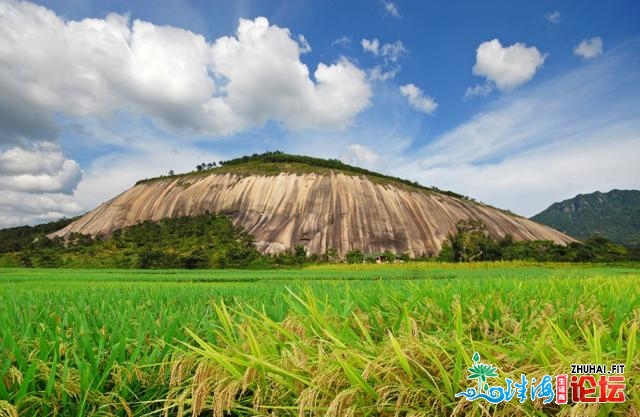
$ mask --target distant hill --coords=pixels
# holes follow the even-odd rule
[[[570,199],[552,204],[549,208],[532,217],[531,220],[550,226],[569,235],[579,239],[585,239],[592,235],[598,235],[617,243],[640,248],[640,190],[613,190],[606,193],[596,192],[589,194],[582,194]]]

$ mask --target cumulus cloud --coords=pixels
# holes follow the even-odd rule
[[[79,165],[73,160],[66,159],[58,147],[52,143],[46,142],[34,146],[30,149],[15,147],[0,152],[0,190],[10,190],[24,192],[61,193],[71,194],[78,184],[82,176]]]
[[[297,129],[318,127],[329,128],[344,128],[358,112],[368,106],[372,91],[366,80],[366,74],[344,58],[331,65],[320,63],[314,73],[315,83],[309,78],[309,69],[299,61],[300,47],[298,43],[291,40],[289,30],[269,25],[266,18],[258,18],[254,20],[241,20],[235,37],[224,37],[217,40],[212,49],[213,65],[218,75],[229,81],[224,87],[224,96],[211,98],[207,105],[209,109],[208,113],[221,123],[229,124],[226,130],[235,131],[240,130],[238,126],[261,124],[271,119],[282,121],[287,127]]]
[[[479,76],[483,76],[500,90],[506,91],[514,89],[531,80],[535,74],[542,66],[547,56],[534,47],[528,47],[524,44],[520,43],[516,43],[507,47],[503,47],[498,39],[494,39],[478,45],[476,56],[476,62],[473,68],[473,74]]]
[[[0,228],[10,227],[28,224],[35,224],[52,221],[65,217],[70,217],[81,213],[82,209],[78,203],[71,196],[57,193],[49,194],[35,194],[5,190],[0,191]]]
[[[545,20],[550,23],[553,24],[559,24],[561,20],[561,14],[559,11],[555,10],[552,12],[548,13],[544,15]]]
[[[397,5],[392,2],[384,1],[383,3],[385,10],[386,14],[396,18],[400,18],[401,16],[398,9]]]
[[[36,105],[18,94],[8,95],[0,94],[0,145],[23,145],[28,143],[33,140],[57,137],[59,129],[54,120],[53,115],[49,110]],[[5,86],[1,79],[3,70],[0,64],[0,91],[11,91],[9,88],[2,90]]]
[[[50,142],[42,142],[27,148],[15,146],[0,151],[0,227],[4,227],[27,223],[35,223],[52,220],[62,217],[76,214],[80,211],[80,207],[70,195],[76,188],[82,177],[82,172],[79,166],[75,161],[65,158],[58,146]]]
[[[584,39],[575,47],[573,51],[576,55],[580,56],[585,59],[590,59],[595,58],[599,56],[603,53],[603,40],[599,37],[594,37],[590,39]]]
[[[341,129],[349,126],[358,113],[369,105],[372,92],[365,73],[345,57],[310,69],[299,58],[312,49],[304,35],[293,35],[288,29],[269,24],[268,19],[240,20],[235,33],[209,42],[201,35],[176,27],[162,26],[116,14],[80,20],[67,20],[44,7],[27,2],[0,0],[0,102],[0,226],[51,220],[66,215],[76,214],[81,208],[90,209],[97,200],[118,192],[141,177],[157,174],[155,164],[164,160],[163,174],[169,169],[180,170],[173,153],[164,152],[162,159],[157,156],[158,140],[148,139],[143,141],[153,144],[153,151],[137,152],[132,147],[138,138],[117,137],[104,142],[116,147],[124,146],[140,159],[119,157],[96,169],[91,163],[82,183],[82,172],[76,162],[65,157],[61,149],[53,143],[61,128],[60,120],[77,120],[83,127],[115,118],[151,121],[154,129],[185,132],[189,134],[229,135],[274,122],[294,131],[302,129]],[[197,151],[191,148],[187,164],[193,165]],[[111,176],[101,176],[100,172],[109,172]]]
[[[438,105],[433,98],[429,96],[424,94],[422,90],[414,84],[410,83],[400,87],[400,91],[402,95],[406,97],[411,107],[420,112],[427,114],[431,114],[437,109]]]
[[[4,122],[0,131],[0,140],[5,143],[16,142],[25,137],[32,139],[54,134],[53,114],[104,117],[122,109],[151,117],[166,127],[216,135],[231,134],[261,125],[271,119],[293,129],[316,128],[343,129],[369,104],[371,93],[365,73],[345,58],[331,64],[319,63],[312,76],[308,67],[300,61],[300,56],[312,48],[303,36],[293,37],[289,30],[270,24],[266,18],[240,21],[236,33],[208,43],[203,36],[176,27],[162,26],[139,20],[130,21],[127,16],[112,14],[103,19],[65,20],[46,8],[31,3],[8,0],[0,4],[0,90],[4,92],[0,100],[0,121]]]

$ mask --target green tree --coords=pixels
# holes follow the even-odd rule
[[[455,258],[454,259],[454,254],[451,242],[450,243],[449,241],[444,243],[441,249],[437,258],[438,261],[447,262],[453,262]]]
[[[295,248],[294,257],[296,262],[300,264],[306,263],[307,259],[307,252],[306,248],[302,245],[297,245]]]
[[[486,225],[481,220],[473,219],[465,219],[459,221],[456,225],[456,233],[449,235],[448,239],[452,252],[452,260],[455,262],[468,262],[478,260],[483,260],[488,248],[493,246],[492,239],[489,237]]]
[[[22,267],[30,268],[33,267],[33,263],[32,259],[33,253],[30,251],[23,251],[21,252],[20,252],[17,258],[19,263]]]
[[[358,263],[362,263],[364,257],[363,253],[359,250],[358,249],[354,249],[347,252],[346,255],[347,262],[351,264]]]

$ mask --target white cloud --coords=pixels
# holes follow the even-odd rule
[[[477,84],[472,87],[468,87],[465,93],[464,98],[466,100],[470,99],[476,96],[486,96],[492,92],[495,86],[491,83],[487,82],[483,84]]]
[[[427,95],[425,95],[421,89],[415,85],[410,83],[400,87],[400,91],[402,95],[406,97],[411,106],[416,110],[423,113],[430,114],[436,110],[438,106],[434,99]]]
[[[371,167],[381,162],[381,159],[379,155],[367,147],[361,144],[352,144],[347,146],[346,152],[342,155],[341,160],[345,163],[357,166],[367,166]]]
[[[375,38],[371,40],[365,38],[361,40],[361,45],[364,51],[373,54],[374,56],[378,56],[379,54],[380,48],[380,44],[379,39]]]
[[[381,44],[377,38],[370,40],[365,38],[360,41],[364,52],[370,53],[376,57],[382,58],[382,63],[369,70],[369,79],[373,81],[385,81],[394,78],[399,72],[401,67],[398,63],[408,52],[400,40],[390,43]]]
[[[559,11],[555,10],[552,12],[548,13],[544,15],[545,20],[550,23],[553,24],[559,24],[561,20],[561,14]]]
[[[0,228],[16,226],[28,224],[35,224],[52,221],[65,217],[71,217],[82,213],[82,208],[71,196],[63,194],[35,194],[13,191],[3,190],[0,193]]]
[[[0,142],[17,142],[21,136],[36,139],[55,134],[53,114],[105,117],[116,111],[131,111],[150,117],[168,127],[216,135],[230,134],[258,126],[272,120],[294,129],[315,128],[341,129],[348,125],[358,113],[368,106],[371,94],[364,72],[344,58],[332,64],[319,63],[314,73],[315,83],[306,65],[300,61],[300,55],[310,50],[310,45],[302,35],[294,39],[288,29],[270,25],[267,19],[240,20],[236,35],[219,38],[210,45],[203,36],[186,30],[137,20],[130,22],[127,16],[111,14],[104,19],[88,19],[67,22],[48,9],[31,3],[9,0],[0,3],[0,108]],[[334,107],[328,100],[339,100],[340,105]]]
[[[310,45],[307,41],[304,35],[300,34],[299,36],[298,34],[298,42],[300,46],[300,52],[303,53],[307,53],[311,52],[312,49]]]
[[[92,160],[84,175],[76,162],[65,157],[60,149],[47,138],[57,138],[61,128],[59,118],[86,128],[110,125],[116,119],[152,121],[154,131],[165,133],[162,128],[197,134],[220,135],[237,133],[274,121],[291,130],[308,129],[341,129],[349,126],[356,115],[369,105],[372,93],[365,73],[344,57],[333,63],[319,63],[312,73],[299,57],[312,48],[302,34],[293,36],[288,29],[270,25],[267,19],[240,20],[236,33],[209,42],[201,35],[175,27],[161,26],[115,14],[102,19],[65,20],[46,8],[26,2],[0,1],[0,104],[0,226],[46,221],[87,209],[129,187],[138,179],[165,173],[170,169],[187,170],[200,161],[212,160],[187,142],[179,151],[160,144],[159,138],[140,138],[115,132],[97,140],[121,150]]]
[[[79,165],[73,160],[66,159],[58,147],[54,144],[45,142],[34,146],[30,149],[15,147],[0,152],[0,191],[9,190],[23,192],[60,193],[71,194],[78,184],[82,176]]]
[[[66,216],[78,214],[81,208],[77,202],[70,195],[76,188],[82,177],[82,172],[79,166],[75,161],[65,158],[58,146],[49,142],[43,142],[27,148],[15,146],[4,150],[0,149],[0,227],[7,227],[22,224],[30,224],[53,220]]]
[[[637,53],[630,53],[625,49],[617,56],[612,55],[531,88],[496,100],[473,118],[436,138],[419,151],[413,151],[409,161],[397,165],[402,168],[394,174],[465,194],[494,205],[528,216],[535,214],[554,202],[596,190],[607,191],[614,188],[640,189],[640,133],[640,74],[628,74],[624,69],[637,63]]]
[[[603,40],[599,37],[595,37],[590,39],[585,39],[580,42],[578,46],[575,47],[573,51],[576,55],[580,56],[585,59],[590,59],[595,58],[599,56],[603,53]]]
[[[405,55],[406,55],[407,51],[403,43],[399,40],[392,43],[385,43],[381,48],[380,55],[388,59],[392,62],[396,62]]]
[[[476,62],[473,68],[473,75],[484,76],[490,82],[495,83],[498,89],[503,90],[511,90],[531,80],[540,67],[541,68],[547,56],[540,53],[536,47],[528,47],[521,43],[516,43],[507,47],[503,47],[497,38],[479,45],[476,55]]]
[[[331,42],[331,45],[334,46],[345,47],[351,44],[351,39],[347,36],[343,36]]]
[[[381,57],[390,62],[396,62],[406,55],[407,51],[404,45],[400,40],[390,43],[381,44],[377,37],[371,40],[364,38],[366,39],[362,39],[361,44],[363,51],[368,52],[377,57]]]
[[[391,16],[397,18],[401,17],[401,16],[397,7],[393,2],[384,1],[383,3],[385,8],[386,13]]]
[[[331,65],[320,63],[314,73],[315,83],[309,78],[309,69],[299,61],[300,45],[291,39],[289,30],[270,25],[265,17],[252,20],[241,19],[236,36],[219,38],[212,47],[213,65],[218,75],[228,80],[223,90],[223,96],[213,97],[206,103],[207,115],[219,124],[218,128],[229,133],[241,130],[249,126],[261,125],[270,120],[278,120],[291,129],[318,128],[345,128],[355,115],[369,105],[371,90],[366,80],[366,74],[345,58]]]
[[[400,70],[400,66],[388,69],[387,67],[381,65],[377,65],[369,71],[369,79],[377,81],[386,81],[393,78],[397,75]]]
[[[480,164],[465,162],[448,164],[437,166],[411,165],[415,170],[409,175],[424,184],[434,184],[441,188],[453,190],[501,208],[509,209],[521,215],[531,216],[543,210],[554,202],[569,198],[581,193],[589,193],[597,190],[608,191],[614,188],[629,189],[637,189],[640,185],[637,179],[640,172],[633,169],[640,155],[629,149],[640,149],[640,137],[616,137],[612,143],[607,143],[605,135],[594,137],[580,147],[570,141],[532,149],[494,163]]]

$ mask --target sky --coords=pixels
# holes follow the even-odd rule
[[[356,0],[206,1],[170,0],[111,1],[51,0],[32,2],[0,0],[0,227],[40,223],[85,213],[131,187],[139,179],[194,170],[196,165],[270,150],[329,158],[455,192],[528,217],[559,201],[584,193],[616,189],[640,189],[640,7],[639,1],[462,1]]]

